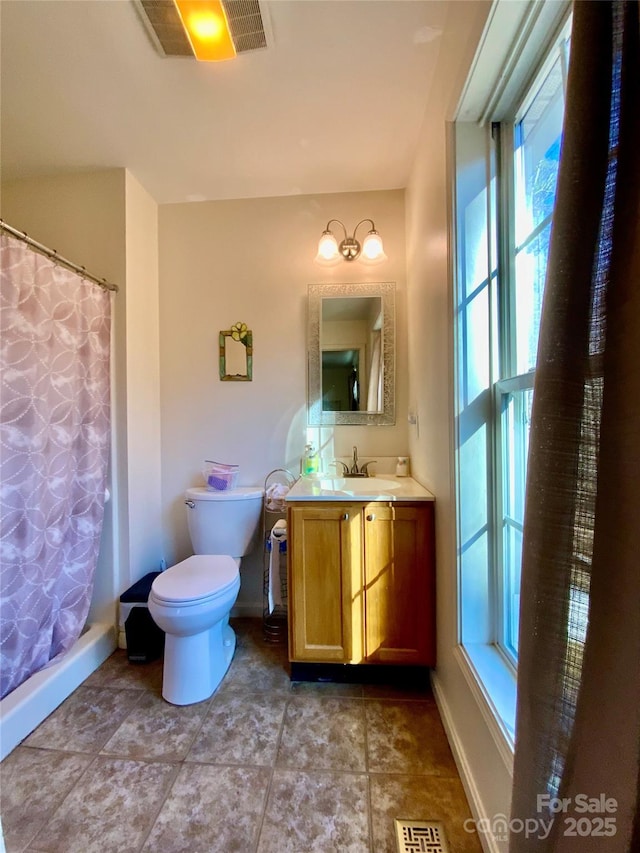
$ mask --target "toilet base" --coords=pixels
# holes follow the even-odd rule
[[[209,698],[220,684],[230,666],[236,647],[236,634],[228,623],[228,615],[208,630],[192,636],[179,636],[166,634],[164,658],[162,696],[169,703],[177,705],[188,705],[203,701]]]

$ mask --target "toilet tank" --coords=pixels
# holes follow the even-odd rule
[[[223,491],[212,491],[202,487],[195,487],[187,490],[185,496],[189,532],[195,554],[222,554],[240,558],[252,550],[259,530],[263,500],[263,489],[256,487],[239,487]]]

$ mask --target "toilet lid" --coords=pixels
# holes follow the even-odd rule
[[[264,489],[257,487],[234,487],[236,488],[221,491],[211,490],[204,487],[194,487],[186,489],[185,497],[192,500],[213,501],[223,501],[252,500],[261,499],[264,494]]]
[[[168,602],[180,603],[193,602],[220,594],[237,582],[239,573],[236,561],[229,555],[194,555],[163,572],[153,581],[152,590],[155,598]]]

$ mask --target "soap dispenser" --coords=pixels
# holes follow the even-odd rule
[[[409,461],[408,457],[404,456],[400,456],[397,458],[396,473],[396,477],[407,477],[409,474]]]
[[[319,466],[319,458],[315,449],[311,443],[308,443],[305,447],[304,454],[301,461],[301,474],[304,476],[309,476],[318,472]]]

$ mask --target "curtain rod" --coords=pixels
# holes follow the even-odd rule
[[[103,278],[99,278],[87,272],[85,267],[78,265],[59,255],[56,250],[52,250],[30,237],[24,232],[18,230],[7,224],[4,220],[0,219],[0,228],[23,241],[36,251],[79,274],[84,278],[93,282],[102,288],[108,291],[119,292],[119,287]]]

